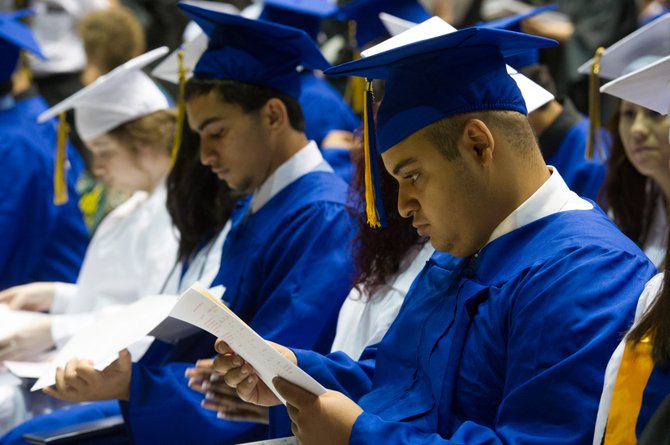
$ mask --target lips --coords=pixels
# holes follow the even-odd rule
[[[419,236],[426,237],[424,236],[429,236],[428,230],[430,225],[426,224],[418,224],[414,223],[413,226],[417,231],[419,235]]]

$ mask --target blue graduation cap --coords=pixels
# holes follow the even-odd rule
[[[253,20],[208,9],[205,2],[190,1],[179,3],[179,7],[202,28],[209,38],[209,43],[194,69],[194,78],[226,79],[271,87],[297,98],[300,93],[299,67],[318,70],[323,70],[330,66],[312,39],[303,30],[261,20]]]
[[[510,110],[525,114],[527,110],[521,92],[507,71],[504,58],[530,50],[557,45],[555,40],[503,30],[474,27],[405,45],[333,67],[325,71],[327,75],[364,77],[368,79],[380,79],[385,81],[385,93],[376,117],[376,133],[372,125],[369,91],[366,110],[366,161],[368,161],[371,188],[366,191],[368,222],[375,227],[383,223],[383,211],[379,194],[378,175],[375,171],[377,151],[383,153],[417,131],[439,120],[457,114],[487,110]]]
[[[341,8],[340,18],[347,20],[352,20],[356,22],[356,47],[361,48],[376,39],[381,38],[388,38],[389,34],[379,17],[380,13],[384,12],[408,21],[416,23],[422,22],[430,18],[431,14],[416,0],[354,0]]]
[[[552,11],[557,9],[557,4],[551,4],[543,7],[536,8],[526,12],[505,17],[495,20],[478,24],[483,28],[487,28],[502,29],[512,31],[521,32],[521,24],[524,20],[548,11]],[[506,59],[508,64],[518,70],[530,65],[539,64],[539,52],[536,48],[510,57]]]
[[[264,7],[259,19],[297,28],[306,32],[310,37],[316,41],[319,32],[321,28],[321,21],[334,15],[339,9],[336,4],[325,0],[265,0]]]
[[[4,81],[9,80],[17,65],[21,49],[27,50],[42,59],[45,59],[36,40],[35,39],[32,32],[28,26],[19,21],[24,17],[34,13],[29,8],[8,13],[0,13],[0,81]]]

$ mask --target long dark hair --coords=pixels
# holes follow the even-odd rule
[[[656,299],[650,308],[643,316],[640,321],[627,335],[627,340],[637,344],[649,335],[653,343],[652,354],[652,358],[654,362],[666,368],[670,363],[670,286],[667,285],[667,280],[670,279],[670,261],[666,260],[670,257],[670,243],[669,243],[664,264],[664,274],[662,287],[660,292]]]
[[[639,246],[644,246],[651,226],[660,194],[660,190],[654,181],[640,173],[629,160],[625,153],[619,131],[620,108],[617,104],[617,110],[609,124],[609,129],[612,136],[612,145],[607,167],[607,171],[600,199],[600,204],[611,211],[614,221],[621,230]]]
[[[189,128],[184,121],[182,142],[174,165],[167,179],[167,208],[173,223],[180,233],[178,256],[179,261],[188,260],[205,244],[215,237],[225,225],[239,196],[231,191],[224,181],[220,181],[209,168],[201,164],[199,156],[199,136]]]
[[[359,212],[360,216],[358,220],[359,231],[354,241],[355,249],[354,260],[360,274],[354,284],[359,290],[363,298],[367,299],[387,283],[394,275],[398,273],[402,262],[411,248],[425,244],[426,240],[419,237],[409,218],[404,218],[397,212],[398,183],[386,170],[378,157],[382,198],[387,217],[387,227],[380,229],[373,229],[367,223],[365,212]],[[351,194],[357,204],[356,208],[363,209],[365,200],[364,171],[364,158],[362,150],[353,150],[352,157],[357,170],[351,186]]]

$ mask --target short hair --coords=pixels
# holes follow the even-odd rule
[[[220,98],[225,102],[238,105],[247,113],[259,110],[272,98],[276,98],[282,101],[286,107],[289,120],[291,127],[296,130],[301,132],[305,132],[305,125],[303,113],[300,105],[296,99],[276,89],[266,86],[249,84],[234,80],[220,79],[206,79],[192,78],[186,83],[185,90],[185,100],[187,101],[194,97],[208,94],[212,91],[216,91]]]
[[[448,160],[455,160],[460,156],[457,146],[458,139],[462,132],[467,121],[474,118],[482,120],[487,126],[502,136],[507,144],[513,147],[519,154],[528,153],[537,148],[536,140],[527,118],[523,115],[515,111],[495,110],[487,110],[483,111],[458,114],[437,121],[420,130],[421,136],[437,148],[440,153]]]
[[[161,110],[122,124],[107,133],[121,144],[129,149],[132,153],[136,154],[138,150],[138,143],[146,144],[152,147],[157,153],[161,153],[169,155],[171,153],[176,122],[176,113],[170,109],[168,110]]]
[[[79,25],[78,30],[83,42],[86,54],[89,59],[93,58],[99,66],[103,73],[108,72],[146,51],[146,40],[143,28],[138,19],[130,9],[120,5],[92,11],[84,16]]]

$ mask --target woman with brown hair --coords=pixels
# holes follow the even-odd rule
[[[670,98],[661,93],[666,87],[670,56],[646,65],[604,86],[601,90],[622,99],[619,111],[619,137],[612,153],[622,184],[615,184],[613,173],[609,180],[609,198],[617,207],[621,219],[639,243],[640,237],[647,237],[646,250],[650,239],[656,238],[655,247],[665,258],[659,267],[662,272],[649,281],[639,299],[633,325],[613,354],[607,368],[594,437],[593,445],[612,445],[634,443],[660,445],[670,443],[670,425],[667,421],[669,402],[663,403],[670,395],[670,288],[665,279],[670,271],[667,257],[670,246],[668,242],[667,203],[670,196],[670,122],[667,115]]]
[[[26,328],[0,340],[0,360],[25,359],[63,344],[76,331],[115,306],[130,303],[143,296],[159,293],[167,278],[177,253],[178,241],[167,210],[165,180],[171,166],[171,149],[176,118],[165,97],[150,79],[138,69],[143,65],[164,54],[164,49],[133,60],[70,97],[44,114],[53,115],[74,107],[78,132],[94,155],[93,172],[106,183],[132,196],[105,218],[91,240],[76,284],[48,283],[33,283],[8,289],[0,294],[0,301],[15,309],[48,312]]]
[[[601,203],[607,208],[612,219],[626,235],[638,244],[657,267],[661,269],[665,258],[665,247],[667,243],[668,211],[667,203],[670,198],[670,143],[668,139],[670,120],[667,116],[627,101],[621,101],[610,128],[613,139]]]

